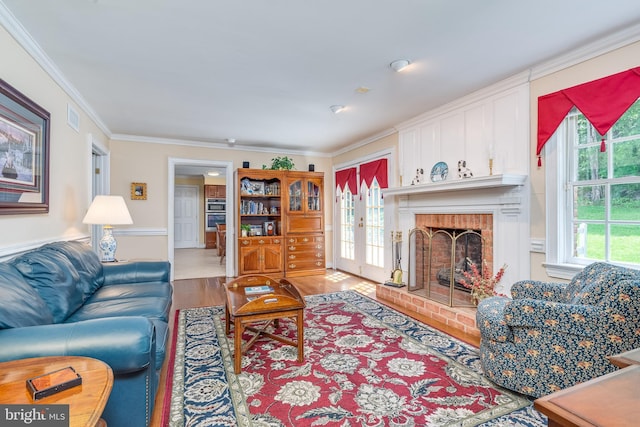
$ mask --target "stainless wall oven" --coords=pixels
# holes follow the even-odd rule
[[[217,231],[217,224],[226,224],[226,215],[223,211],[222,213],[218,212],[214,213],[210,212],[206,212],[206,231]]]
[[[226,199],[207,198],[206,203],[206,211],[209,212],[225,212],[226,210]]]

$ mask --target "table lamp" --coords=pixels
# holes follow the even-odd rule
[[[112,233],[113,225],[126,224],[132,224],[133,222],[123,197],[122,196],[98,195],[94,199],[89,208],[87,213],[83,219],[83,223],[90,224],[103,225],[103,235],[100,241],[99,245],[102,255],[102,262],[114,262],[117,243]]]

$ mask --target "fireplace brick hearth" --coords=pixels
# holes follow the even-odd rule
[[[376,298],[389,302],[402,307],[410,312],[414,312],[479,339],[480,334],[475,321],[476,311],[475,307],[450,307],[446,305],[414,295],[408,292],[406,287],[400,288],[391,287],[383,285],[378,285],[376,289]]]

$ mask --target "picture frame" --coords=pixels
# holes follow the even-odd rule
[[[49,213],[49,173],[50,141],[50,113],[34,102],[4,80],[0,79],[0,215]]]
[[[134,200],[147,200],[147,184],[145,183],[133,182],[131,184],[131,199]]]

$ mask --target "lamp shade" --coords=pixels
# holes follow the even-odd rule
[[[123,197],[122,196],[98,195],[94,199],[89,208],[87,213],[83,219],[83,223],[88,224],[117,225],[118,224],[133,224],[133,222]]]

